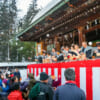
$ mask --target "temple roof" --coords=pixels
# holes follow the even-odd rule
[[[48,16],[52,14],[54,12],[61,7],[67,2],[70,0],[52,0],[49,4],[36,14],[36,15],[33,19],[30,25],[30,26],[18,33],[17,37],[18,37],[22,35],[26,32],[37,24]]]

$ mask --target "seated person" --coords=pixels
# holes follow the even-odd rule
[[[38,52],[35,57],[35,61],[38,62],[38,56],[39,58]]]
[[[47,52],[46,64],[47,63],[52,63],[52,58],[50,54],[50,52]]]
[[[76,52],[80,55],[79,52],[80,54],[80,49],[78,45],[76,43],[74,46]]]
[[[42,58],[42,62],[45,63],[46,63],[46,57],[47,59],[46,52],[43,52]]]
[[[100,42],[97,42],[97,50],[95,52],[95,56],[96,58],[100,58]]]
[[[57,62],[57,58],[54,56],[52,56],[52,61],[53,63]]]
[[[52,48],[51,56],[55,56],[56,58],[57,54],[55,48]]]
[[[82,42],[82,46],[81,51],[80,50],[81,55],[85,55],[87,59],[91,59],[93,55],[93,51],[92,47],[88,46],[86,42]]]
[[[68,50],[68,52],[67,56],[64,57],[64,60],[77,60],[78,58],[78,54],[74,47],[75,46],[71,46],[71,48],[72,49]]]
[[[63,53],[65,58],[66,57],[67,57],[70,51],[68,46],[67,45],[64,49]]]
[[[42,63],[42,56],[39,54],[38,53],[35,57],[35,61],[38,63]]]
[[[76,60],[80,59],[80,53],[79,55],[80,50],[78,45],[73,45],[75,46],[70,48],[72,48],[70,52],[69,52],[71,55],[71,60]]]
[[[63,61],[64,59],[63,53],[59,52],[57,52],[57,62]]]
[[[64,49],[63,53],[64,59],[65,60],[69,60],[70,56],[70,51],[68,46],[67,45]]]
[[[71,57],[68,59],[73,60],[77,60],[78,58],[78,54],[74,51],[70,51],[69,56]]]

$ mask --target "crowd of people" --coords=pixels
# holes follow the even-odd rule
[[[56,50],[54,47],[51,52],[47,52],[44,50],[42,55],[38,54],[35,56],[35,61],[38,63],[52,63],[59,62],[68,61],[72,60],[70,61],[75,60],[83,60],[95,58],[100,58],[100,42],[97,42],[97,48],[94,49],[93,47],[89,46],[88,46],[87,42],[82,42],[82,46],[80,49],[79,46],[76,44],[72,44],[71,47],[65,46],[67,47],[63,47],[62,46],[61,51],[56,51]]]
[[[0,70],[0,100],[9,100],[7,98],[8,94],[16,88],[15,85],[15,83],[20,81],[21,80],[21,76],[19,71],[18,70],[18,69],[13,70],[9,70],[8,68],[5,70]]]
[[[66,69],[64,73],[65,79],[66,79],[66,83],[64,85],[60,86],[61,84],[61,76],[57,76],[59,77],[57,78],[54,76],[48,76],[45,72],[41,72],[40,75],[35,78],[34,75],[35,74],[28,74],[28,78],[24,81],[22,82],[20,81],[19,72],[17,68],[16,71],[16,72],[8,74],[7,72],[6,77],[5,77],[3,73],[0,73],[0,100],[86,100],[85,94],[82,90],[78,88],[75,82],[75,73],[73,69]]]

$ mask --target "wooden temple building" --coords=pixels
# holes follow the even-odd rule
[[[41,53],[42,48],[43,49],[47,50],[47,51],[52,49],[52,47],[54,47],[58,50],[60,50],[61,46],[66,46],[66,45],[70,46],[73,43],[79,44],[81,46],[82,41],[87,41],[87,42],[91,41],[93,42],[93,46],[95,46],[95,41],[100,40],[100,0],[52,0],[49,4],[38,13],[34,18],[30,26],[18,34],[18,38],[22,41],[33,41],[37,43],[37,44],[36,48],[38,53]]]

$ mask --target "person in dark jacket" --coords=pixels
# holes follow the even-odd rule
[[[10,92],[14,90],[14,87],[16,83],[20,84],[18,80],[18,77],[14,76],[16,77],[11,78],[10,85]]]
[[[75,81],[75,71],[72,69],[66,69],[64,73],[66,81],[66,84],[61,86],[57,88],[54,95],[53,100],[86,100],[85,94],[81,89],[76,86]]]
[[[97,42],[96,46],[97,44],[97,48],[95,52],[95,56],[96,58],[100,58],[100,42]]]
[[[82,46],[81,51],[80,50],[81,55],[85,55],[87,59],[91,59],[93,55],[93,48],[87,45],[87,42],[82,42]]]
[[[19,70],[17,69],[15,69],[14,76],[17,76],[19,81],[20,81],[21,76]]]
[[[25,91],[23,91],[23,96],[25,99],[26,100],[27,100],[30,92],[32,88],[32,86],[33,88],[36,83],[36,81],[34,77],[34,74],[30,73],[32,74],[28,74],[28,80],[29,81],[25,82],[24,87],[21,86],[21,91],[23,87],[23,89],[27,88],[27,90]],[[28,85],[28,86],[27,87],[27,85]]]
[[[43,71],[40,75],[40,81],[42,81],[38,84],[40,84],[40,92],[38,96],[35,100],[53,100],[53,90],[50,86],[49,84],[48,86],[48,80],[49,76],[44,72]]]

